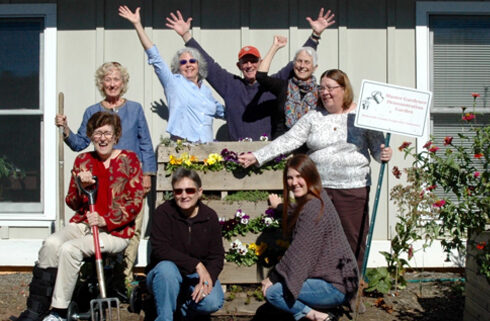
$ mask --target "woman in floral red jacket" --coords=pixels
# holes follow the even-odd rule
[[[33,273],[27,308],[17,320],[37,320],[58,321],[66,319],[66,311],[71,299],[83,258],[92,256],[95,252],[91,232],[91,226],[98,225],[100,232],[101,253],[116,253],[125,249],[134,233],[134,221],[141,209],[144,193],[142,182],[142,170],[137,155],[130,151],[113,149],[121,135],[121,123],[116,113],[98,112],[91,117],[87,124],[87,132],[96,150],[78,155],[74,163],[70,185],[66,200],[67,205],[76,212],[68,225],[48,237],[43,243]],[[75,182],[78,176],[83,187],[89,187],[95,183],[94,176],[98,179],[98,188],[94,212],[89,211],[88,197],[79,190]],[[52,309],[47,317],[50,305]]]

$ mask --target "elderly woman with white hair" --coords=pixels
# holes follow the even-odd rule
[[[287,131],[305,114],[311,109],[315,109],[319,99],[316,79],[313,74],[317,67],[317,54],[314,48],[308,47],[301,47],[296,52],[293,61],[293,70],[288,79],[281,79],[268,76],[269,67],[276,52],[287,44],[287,38],[282,36],[274,36],[274,41],[269,51],[262,61],[258,68],[256,78],[259,83],[277,96],[277,108],[272,117],[272,138],[276,138]],[[330,26],[336,21],[329,21]]]
[[[153,65],[155,72],[164,88],[169,110],[169,117],[167,129],[172,140],[183,139],[193,142],[199,142],[203,143],[213,141],[213,134],[212,125],[214,117],[224,118],[224,106],[213,97],[210,89],[201,82],[207,75],[207,64],[198,51],[192,48],[184,48],[179,50],[173,58],[170,70],[161,57],[156,47],[144,31],[141,21],[139,7],[133,12],[126,6],[119,6],[119,15],[132,23],[148,56],[148,63]]]

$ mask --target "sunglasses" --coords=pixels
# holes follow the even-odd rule
[[[193,64],[197,63],[197,59],[192,58],[188,60],[184,59],[183,59],[178,62],[182,65],[184,65],[188,63],[188,62],[192,64]]]
[[[259,58],[255,57],[246,57],[239,59],[239,61],[241,64],[245,64],[249,62],[253,64],[259,62]]]
[[[181,195],[185,190],[186,194],[191,195],[195,194],[197,191],[197,189],[195,188],[184,188],[186,189],[179,188],[175,188],[177,189],[173,189],[174,194],[177,195]]]

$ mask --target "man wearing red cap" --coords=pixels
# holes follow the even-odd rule
[[[242,78],[227,71],[214,61],[191,35],[190,31],[192,18],[185,20],[178,10],[176,14],[172,13],[167,18],[167,26],[177,32],[184,40],[185,46],[197,49],[207,61],[208,67],[208,75],[206,79],[224,100],[226,107],[225,115],[227,122],[229,136],[230,140],[239,140],[246,137],[250,137],[254,140],[259,140],[260,136],[265,135],[272,138],[271,127],[271,115],[274,111],[277,104],[275,96],[260,85],[256,80],[256,74],[261,57],[258,49],[252,46],[246,46],[241,49],[238,55],[237,67],[244,74]],[[334,15],[328,10],[325,15],[322,7],[316,20],[307,17],[313,32],[304,45],[316,49],[322,32],[327,28]],[[294,66],[291,61],[277,73],[271,76],[283,79],[287,79]]]

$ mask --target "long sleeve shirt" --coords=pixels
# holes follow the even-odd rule
[[[250,84],[242,78],[229,72],[220,66],[199,44],[193,37],[185,45],[196,49],[202,54],[208,65],[208,75],[206,79],[209,83],[218,93],[224,99],[226,107],[226,117],[230,140],[235,141],[247,137],[257,140],[263,135],[271,137],[271,116],[275,111],[277,105],[276,96],[262,86],[257,82]],[[277,73],[272,75],[272,77],[287,79],[293,68],[293,64],[291,61]],[[316,49],[318,44],[309,37],[304,45]]]
[[[99,103],[92,105],[85,110],[81,124],[76,134],[70,131],[69,136],[65,138],[65,143],[74,151],[80,151],[86,148],[90,143],[90,139],[86,134],[87,123],[91,116],[97,112],[104,111],[109,111],[117,113],[121,120],[122,134],[119,140],[118,144],[114,145],[114,149],[123,149],[135,152],[142,163],[143,171],[144,175],[152,175],[156,174],[156,159],[149,130],[142,106],[136,102],[127,100],[125,104],[113,110],[108,109],[104,107]]]
[[[380,145],[384,143],[383,133],[356,127],[354,126],[355,112],[343,114],[330,114],[323,108],[308,111],[290,130],[267,145],[253,153],[260,165],[265,163],[281,154],[288,154],[306,143],[309,155],[316,165],[320,174],[323,187],[335,189],[360,188],[371,185],[370,168],[370,153],[379,163],[381,151]]]
[[[171,261],[177,265],[181,274],[186,275],[196,272],[196,266],[200,261],[206,267],[214,283],[223,268],[224,262],[224,250],[222,242],[221,229],[216,212],[200,202],[198,204],[199,208],[198,213],[194,218],[186,218],[179,212],[177,204],[174,200],[170,200],[159,206],[154,213],[152,222],[150,238],[151,248],[151,256],[147,271],[149,271],[161,261],[166,260]]]
[[[141,166],[136,154],[130,151],[122,150],[115,158],[111,160],[108,168],[105,168],[103,162],[98,157],[96,152],[84,153],[80,154],[76,157],[72,171],[76,174],[82,171],[90,171],[98,180],[98,184],[97,195],[95,205],[95,211],[105,219],[106,226],[102,228],[112,235],[123,238],[131,238],[134,234],[135,225],[134,220],[139,213],[143,205],[144,190],[142,184],[142,175]],[[89,206],[88,197],[78,190],[74,177],[72,176],[66,198],[66,204],[76,212],[69,222],[78,223],[88,223],[86,215],[89,211]]]
[[[166,63],[164,62],[155,45],[146,51],[148,58],[148,64],[152,65],[157,76],[164,89],[169,111],[169,117],[168,121],[167,132],[172,135],[187,139],[188,141],[205,143],[213,141],[213,118],[224,118],[225,114],[224,106],[217,101],[212,95],[211,89],[202,83],[198,86],[180,74],[173,74]]]
[[[352,297],[357,289],[359,280],[358,275],[357,263],[345,235],[338,215],[326,192],[322,190],[320,199],[314,198],[308,201],[301,210],[294,228],[290,245],[281,259],[271,274],[271,280],[274,282],[279,280],[275,273],[279,274],[285,282],[286,286],[296,300],[306,279],[313,278],[322,279],[330,283],[347,296]]]

